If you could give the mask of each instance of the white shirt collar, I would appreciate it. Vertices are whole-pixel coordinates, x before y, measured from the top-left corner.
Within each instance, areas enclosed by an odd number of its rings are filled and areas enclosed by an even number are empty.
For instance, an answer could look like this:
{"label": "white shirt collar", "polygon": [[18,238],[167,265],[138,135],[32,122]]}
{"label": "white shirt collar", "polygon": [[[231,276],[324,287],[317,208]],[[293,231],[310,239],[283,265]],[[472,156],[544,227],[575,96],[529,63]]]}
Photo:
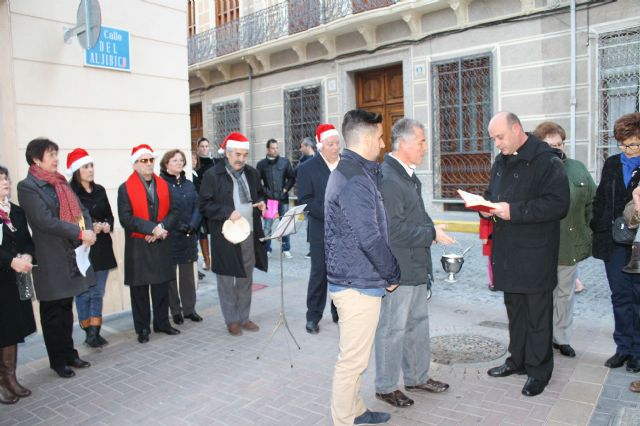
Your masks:
{"label": "white shirt collar", "polygon": [[391,153],[389,153],[389,156],[397,161],[405,170],[410,177],[413,176],[416,166],[412,165],[408,165],[406,164]]}
{"label": "white shirt collar", "polygon": [[338,158],[333,164],[328,162],[326,158],[322,155],[322,153],[318,151],[318,154],[320,154],[321,158],[324,160],[330,171],[332,171],[336,169],[338,165],[340,160],[340,155]]}

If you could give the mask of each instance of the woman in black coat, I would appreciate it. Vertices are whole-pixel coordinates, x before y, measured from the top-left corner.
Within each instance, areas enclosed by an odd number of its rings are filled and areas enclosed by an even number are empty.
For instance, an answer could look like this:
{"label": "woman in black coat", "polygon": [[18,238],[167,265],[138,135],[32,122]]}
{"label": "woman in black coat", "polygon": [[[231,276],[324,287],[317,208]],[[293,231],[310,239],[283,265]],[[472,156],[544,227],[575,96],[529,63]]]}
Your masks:
{"label": "woman in black coat", "polygon": [[0,404],[11,404],[17,402],[20,397],[26,397],[30,395],[31,391],[21,386],[16,379],[17,343],[23,343],[25,337],[33,333],[36,329],[31,300],[20,300],[17,282],[17,273],[27,273],[31,272],[34,249],[24,212],[21,208],[9,202],[10,192],[10,181],[7,168],[0,166],[0,341]]}
{"label": "woman in black coat", "polygon": [[626,203],[632,199],[632,192],[640,180],[640,113],[632,113],[619,118],[614,124],[614,135],[623,153],[608,157],[603,167],[593,206],[593,217],[589,225],[593,231],[592,256],[604,261],[611,294],[615,326],[613,337],[616,344],[616,353],[605,362],[605,367],[618,368],[626,364],[626,370],[632,372],[640,372],[640,275],[623,272],[622,268],[628,263],[631,253],[631,246],[616,244],[612,237],[612,223],[615,218],[621,216]]}
{"label": "woman in black coat", "polygon": [[73,173],[70,184],[83,206],[89,211],[96,236],[96,243],[91,247],[89,258],[95,273],[95,285],[90,287],[87,291],[80,294],[75,299],[80,327],[86,332],[85,344],[93,348],[98,348],[108,344],[107,340],[100,335],[102,320],[103,301],[109,270],[117,267],[112,245],[111,232],[113,228],[114,218],[110,204],[104,187],[94,183],[94,165],[93,160],[85,150],[77,148],[68,155],[67,160],[68,173]]}
{"label": "woman in black coat", "polygon": [[171,314],[175,324],[182,324],[185,317],[199,323],[202,319],[195,310],[196,296],[194,265],[198,258],[198,228],[202,219],[198,206],[198,195],[194,183],[186,179],[184,169],[186,158],[182,151],[175,149],[167,152],[163,157],[160,165],[161,169],[161,177],[167,181],[171,195],[171,200],[178,214],[178,219],[169,231],[168,239],[173,251],[173,263],[178,266],[179,282],[179,291],[178,283],[175,279],[169,282],[169,302]]}

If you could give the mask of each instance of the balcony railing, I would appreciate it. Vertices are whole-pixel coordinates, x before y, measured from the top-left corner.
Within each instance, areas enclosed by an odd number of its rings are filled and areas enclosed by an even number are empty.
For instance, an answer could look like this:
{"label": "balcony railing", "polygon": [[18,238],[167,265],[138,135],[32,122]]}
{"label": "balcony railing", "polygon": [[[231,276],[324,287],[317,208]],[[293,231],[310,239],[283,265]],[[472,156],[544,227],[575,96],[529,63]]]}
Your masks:
{"label": "balcony railing", "polygon": [[189,38],[188,43],[189,65],[201,62],[283,37],[301,32],[336,20],[351,15],[395,4],[399,0],[288,0],[245,16]]}

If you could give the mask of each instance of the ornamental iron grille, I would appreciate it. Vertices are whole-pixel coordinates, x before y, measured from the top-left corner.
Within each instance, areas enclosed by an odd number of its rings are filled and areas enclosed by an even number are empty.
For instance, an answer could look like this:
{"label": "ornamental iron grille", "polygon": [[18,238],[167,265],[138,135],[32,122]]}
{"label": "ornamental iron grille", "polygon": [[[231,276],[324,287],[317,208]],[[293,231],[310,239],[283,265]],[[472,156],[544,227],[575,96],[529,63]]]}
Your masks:
{"label": "ornamental iron grille", "polygon": [[240,100],[233,100],[225,102],[213,104],[213,142],[219,147],[228,134],[235,131],[240,131]]}
{"label": "ornamental iron grille", "polygon": [[315,137],[316,128],[321,122],[322,118],[321,95],[321,85],[307,86],[284,91],[284,110],[285,138],[286,156],[291,162],[293,167],[296,167],[300,157],[300,149],[302,140],[306,137]]}
{"label": "ornamental iron grille", "polygon": [[434,178],[434,198],[442,200],[460,200],[456,190],[461,189],[473,193],[483,195],[490,178],[492,151],[491,141],[487,129],[492,113],[491,57],[487,55],[460,58],[450,61],[432,64],[432,86],[434,111],[433,124]]}
{"label": "ornamental iron grille", "polygon": [[619,153],[618,144],[613,135],[614,122],[625,114],[640,111],[640,26],[625,30],[604,34],[599,37],[599,119],[596,152],[596,168],[598,180],[605,160],[608,156]]}

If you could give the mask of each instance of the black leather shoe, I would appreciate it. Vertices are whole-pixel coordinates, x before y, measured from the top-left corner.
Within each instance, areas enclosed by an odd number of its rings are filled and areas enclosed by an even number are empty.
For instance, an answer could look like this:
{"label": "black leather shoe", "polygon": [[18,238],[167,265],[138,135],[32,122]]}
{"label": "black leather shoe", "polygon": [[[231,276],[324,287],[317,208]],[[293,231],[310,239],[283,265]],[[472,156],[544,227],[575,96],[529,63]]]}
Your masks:
{"label": "black leather shoe", "polygon": [[203,318],[195,312],[193,312],[193,313],[189,315],[185,315],[185,319],[189,319],[194,322],[199,322],[203,321]]}
{"label": "black leather shoe", "polygon": [[70,378],[75,376],[75,372],[68,366],[66,365],[60,368],[54,368],[53,370],[57,373],[59,377],[64,378]]}
{"label": "black leather shoe", "polygon": [[90,363],[79,358],[75,358],[75,359],[67,364],[71,367],[82,369],[90,367],[91,365]]}
{"label": "black leather shoe", "polygon": [[319,326],[317,322],[313,321],[307,321],[306,326],[306,331],[311,334],[315,334],[319,333]]}
{"label": "black leather shoe", "polygon": [[561,354],[568,357],[575,357],[576,355],[575,351],[574,350],[570,345],[566,344],[561,345],[559,344],[554,343],[552,344],[553,348],[558,349]]}
{"label": "black leather shoe", "polygon": [[182,325],[184,323],[184,319],[182,315],[183,314],[176,314],[178,315],[173,315],[173,320],[174,324],[178,325]]}
{"label": "black leather shoe", "polygon": [[174,328],[170,326],[167,327],[162,329],[158,329],[154,328],[154,332],[159,333],[161,332],[170,335],[176,335],[180,334],[180,330]]}
{"label": "black leather shoe", "polygon": [[396,407],[407,407],[413,405],[414,401],[408,397],[399,390],[393,391],[395,392],[385,394],[381,393],[375,393],[376,398]]}
{"label": "black leather shoe", "polygon": [[148,329],[147,331],[146,329],[138,333],[138,342],[142,344],[142,343],[146,343],[149,342],[149,337],[150,333]]}
{"label": "black leather shoe", "polygon": [[522,390],[522,394],[526,396],[535,396],[543,392],[547,384],[547,383],[529,376]]}
{"label": "black leather shoe", "polygon": [[338,323],[339,321],[339,317],[337,313],[336,314],[332,313],[332,320],[334,323]]}
{"label": "black leather shoe", "polygon": [[626,371],[635,373],[640,372],[640,358],[638,357],[631,357],[627,362],[626,367]]}
{"label": "black leather shoe", "polygon": [[493,377],[504,377],[512,375],[517,374],[521,375],[526,373],[524,369],[518,369],[511,367],[509,364],[505,363],[497,367],[492,368],[488,370],[487,374]]}
{"label": "black leather shoe", "polygon": [[610,357],[604,364],[605,366],[611,368],[618,368],[624,365],[625,363],[626,362],[632,358],[631,355],[623,355],[619,353],[617,353]]}

